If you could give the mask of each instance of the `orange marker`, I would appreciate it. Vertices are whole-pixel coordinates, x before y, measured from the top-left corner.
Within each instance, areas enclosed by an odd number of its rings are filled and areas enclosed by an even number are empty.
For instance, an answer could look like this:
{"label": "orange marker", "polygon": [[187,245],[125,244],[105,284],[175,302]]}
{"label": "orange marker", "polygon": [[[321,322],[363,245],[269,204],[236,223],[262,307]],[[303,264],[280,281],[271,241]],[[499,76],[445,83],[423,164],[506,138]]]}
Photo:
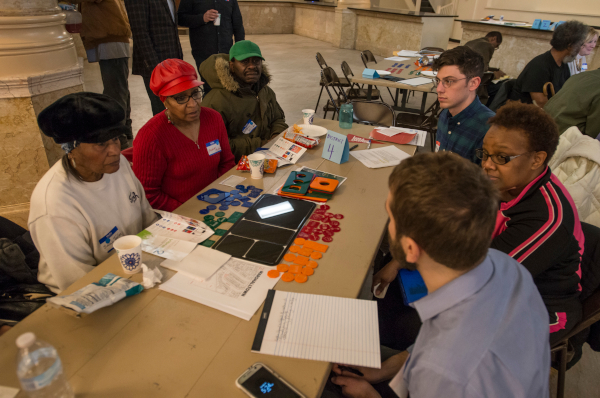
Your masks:
{"label": "orange marker", "polygon": [[302,267],[301,265],[297,265],[293,264],[295,265],[291,265],[289,269],[289,273],[294,274],[296,274],[301,273]]}
{"label": "orange marker", "polygon": [[289,250],[292,253],[298,253],[300,249],[301,250],[299,246],[294,246],[296,245],[292,246],[291,246]]}
{"label": "orange marker", "polygon": [[301,246],[305,244],[306,240],[303,238],[296,238],[294,241],[294,242],[296,245],[300,245]]}
{"label": "orange marker", "polygon": [[322,258],[322,253],[318,252],[313,252],[310,257],[313,259],[317,260]]}
{"label": "orange marker", "polygon": [[286,264],[282,264],[284,263],[277,265],[277,270],[281,272],[287,272],[289,270],[289,266]]}
{"label": "orange marker", "polygon": [[302,274],[308,276],[313,275],[314,273],[314,269],[309,267],[304,267],[302,270]]}
{"label": "orange marker", "polygon": [[271,278],[275,278],[279,277],[280,272],[277,270],[271,270],[266,274]]}
{"label": "orange marker", "polygon": [[306,265],[307,264],[309,260],[308,257],[303,256],[299,255],[294,261],[295,264],[304,265]]}
{"label": "orange marker", "polygon": [[295,255],[291,253],[288,253],[284,255],[284,260],[289,262],[293,262],[296,258],[296,255]]}
{"label": "orange marker", "polygon": [[309,278],[305,275],[301,274],[297,274],[295,277],[295,281],[299,283],[305,283],[308,279]]}
{"label": "orange marker", "polygon": [[281,279],[286,282],[290,282],[294,280],[295,276],[295,275],[288,272],[286,274],[285,272],[281,278]]}
{"label": "orange marker", "polygon": [[315,261],[309,261],[306,266],[313,269],[318,267],[318,263]]}

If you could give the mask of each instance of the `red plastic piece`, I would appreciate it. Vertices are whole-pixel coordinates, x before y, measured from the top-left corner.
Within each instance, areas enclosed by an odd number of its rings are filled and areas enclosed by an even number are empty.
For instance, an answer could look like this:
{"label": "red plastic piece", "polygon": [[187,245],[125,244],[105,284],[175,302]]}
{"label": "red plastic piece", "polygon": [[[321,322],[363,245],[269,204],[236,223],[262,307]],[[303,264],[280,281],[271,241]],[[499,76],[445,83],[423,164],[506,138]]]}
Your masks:
{"label": "red plastic piece", "polygon": [[344,217],[344,215],[340,214],[336,214],[335,213],[334,218],[339,219],[343,219]]}
{"label": "red plastic piece", "polygon": [[333,241],[333,238],[330,236],[325,236],[321,239],[325,242],[329,242],[328,243]]}
{"label": "red plastic piece", "polygon": [[300,232],[297,236],[304,239],[308,239],[310,238],[310,234],[305,232]]}
{"label": "red plastic piece", "polygon": [[318,221],[310,221],[305,225],[312,228],[318,227],[319,223]]}
{"label": "red plastic piece", "polygon": [[323,235],[326,237],[332,237],[334,234],[334,232],[330,230],[325,230],[327,231],[323,231]]}
{"label": "red plastic piece", "polygon": [[334,215],[335,214],[328,212],[324,215],[328,218],[330,218],[334,216]]}
{"label": "red plastic piece", "polygon": [[320,205],[319,209],[321,209],[325,210],[325,211],[330,209],[330,206],[325,204],[321,205]]}
{"label": "red plastic piece", "polygon": [[339,227],[340,224],[339,221],[331,221],[330,223],[332,227]]}
{"label": "red plastic piece", "polygon": [[309,234],[313,232],[314,230],[314,228],[310,227],[305,227],[300,231],[308,234]]}
{"label": "red plastic piece", "polygon": [[336,232],[340,232],[341,230],[341,228],[337,227],[333,227],[332,226],[331,231]]}
{"label": "red plastic piece", "polygon": [[309,218],[312,220],[320,221],[323,220],[324,216],[318,214],[314,214]]}
{"label": "red plastic piece", "polygon": [[319,240],[319,236],[314,234],[312,234],[307,238],[313,241],[317,241]]}

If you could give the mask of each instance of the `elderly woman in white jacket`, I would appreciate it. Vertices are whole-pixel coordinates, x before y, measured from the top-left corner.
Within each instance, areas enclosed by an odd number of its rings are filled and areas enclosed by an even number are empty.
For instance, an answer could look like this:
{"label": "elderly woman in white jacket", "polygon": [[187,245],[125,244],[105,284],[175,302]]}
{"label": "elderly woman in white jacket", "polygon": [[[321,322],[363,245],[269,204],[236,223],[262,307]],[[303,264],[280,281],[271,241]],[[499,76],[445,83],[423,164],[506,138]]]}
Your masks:
{"label": "elderly woman in white jacket", "polygon": [[40,180],[33,191],[28,225],[34,242],[40,254],[38,280],[54,292],[59,293],[113,254],[113,242],[120,236],[136,234],[156,220],[156,216],[146,198],[143,187],[134,174],[128,162],[120,153],[119,136],[127,132],[123,122],[125,113],[122,107],[113,99],[101,94],[83,92],[68,95],[58,100],[42,111],[38,118],[38,124],[43,133],[62,146],[67,153]]}

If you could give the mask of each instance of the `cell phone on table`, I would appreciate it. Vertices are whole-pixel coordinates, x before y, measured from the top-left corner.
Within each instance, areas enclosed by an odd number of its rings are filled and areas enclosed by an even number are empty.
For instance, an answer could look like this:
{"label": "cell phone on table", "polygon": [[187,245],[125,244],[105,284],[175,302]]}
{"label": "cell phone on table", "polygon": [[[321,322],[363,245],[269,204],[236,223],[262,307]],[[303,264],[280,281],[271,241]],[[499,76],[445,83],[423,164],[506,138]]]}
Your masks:
{"label": "cell phone on table", "polygon": [[248,396],[256,398],[305,398],[305,396],[287,382],[276,373],[262,363],[255,363],[244,372],[236,381],[236,386],[246,393]]}

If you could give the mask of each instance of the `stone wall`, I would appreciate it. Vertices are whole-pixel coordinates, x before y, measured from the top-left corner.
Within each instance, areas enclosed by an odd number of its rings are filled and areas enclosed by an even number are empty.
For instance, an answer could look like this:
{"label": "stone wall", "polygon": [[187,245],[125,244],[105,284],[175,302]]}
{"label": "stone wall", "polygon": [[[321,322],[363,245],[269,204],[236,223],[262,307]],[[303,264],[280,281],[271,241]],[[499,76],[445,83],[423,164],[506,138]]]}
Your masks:
{"label": "stone wall", "polygon": [[295,14],[293,34],[296,34],[328,42],[335,45],[339,45],[339,36],[336,35],[336,24],[335,7],[318,6],[299,4],[295,4]]}
{"label": "stone wall", "polygon": [[386,56],[391,56],[394,51],[405,49],[416,50],[420,49],[423,23],[420,18],[411,17],[395,14],[389,14],[376,12],[355,10],[357,17],[357,21],[355,45],[355,50],[369,50],[377,55]]}
{"label": "stone wall", "polygon": [[261,2],[240,2],[239,7],[243,17],[245,34],[289,34],[293,33],[294,26],[295,10],[292,3],[270,2]]}

